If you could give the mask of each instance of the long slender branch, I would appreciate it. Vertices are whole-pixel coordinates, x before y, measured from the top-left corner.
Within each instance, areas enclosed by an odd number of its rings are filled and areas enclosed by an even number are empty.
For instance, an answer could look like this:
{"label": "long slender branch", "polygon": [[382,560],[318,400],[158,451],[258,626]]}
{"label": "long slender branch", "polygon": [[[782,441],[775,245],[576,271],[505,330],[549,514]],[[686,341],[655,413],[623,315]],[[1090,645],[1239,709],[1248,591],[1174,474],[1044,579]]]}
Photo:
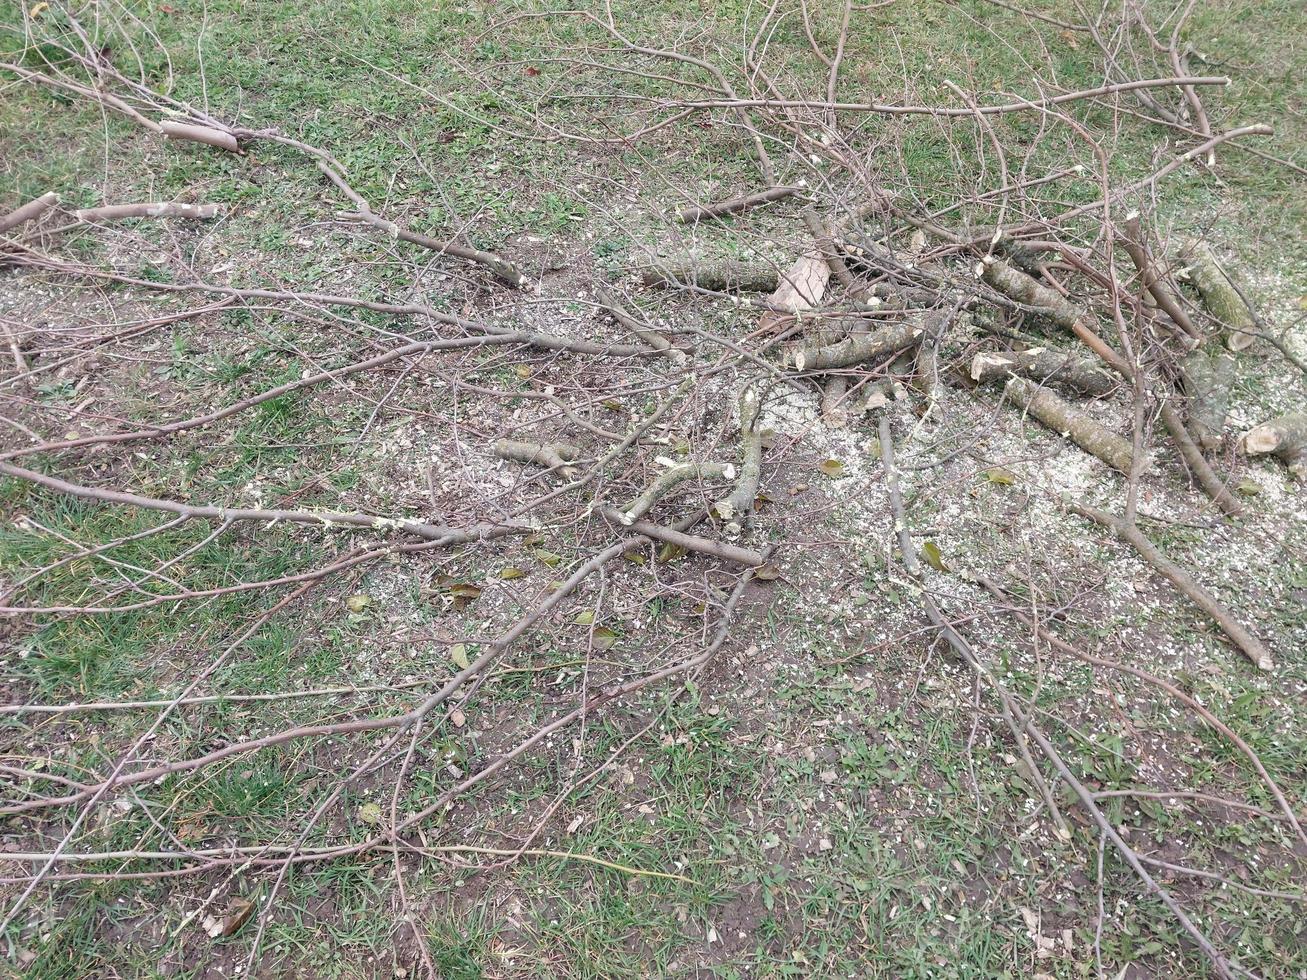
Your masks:
{"label": "long slender branch", "polygon": [[[1097,805],[1093,795],[1073,774],[1057,750],[1013,700],[995,675],[983,665],[966,640],[945,620],[928,592],[922,592],[922,601],[928,616],[949,644],[990,687],[1024,726],[1024,731],[1030,735],[1110,843],[1114,846],[1139,877],[1148,891],[1156,895],[1171,912],[1212,963],[1223,980],[1232,980],[1234,975],[1228,961],[1191,919],[1170,893],[1151,876],[1133,849],[1123,839]],[[880,441],[903,563],[910,575],[920,577],[919,566],[913,548],[894,466],[894,446],[888,417],[882,416],[880,423]]]}
{"label": "long slender branch", "polygon": [[286,522],[318,525],[328,529],[333,526],[402,532],[430,541],[441,540],[447,543],[463,543],[477,540],[502,528],[502,524],[485,524],[467,528],[455,529],[406,520],[355,513],[324,511],[320,512],[267,509],[230,508],[207,505],[196,505],[120,491],[95,488],[72,483],[5,462],[0,462],[1,473],[59,492],[84,499],[176,514],[183,517],[222,521]]}

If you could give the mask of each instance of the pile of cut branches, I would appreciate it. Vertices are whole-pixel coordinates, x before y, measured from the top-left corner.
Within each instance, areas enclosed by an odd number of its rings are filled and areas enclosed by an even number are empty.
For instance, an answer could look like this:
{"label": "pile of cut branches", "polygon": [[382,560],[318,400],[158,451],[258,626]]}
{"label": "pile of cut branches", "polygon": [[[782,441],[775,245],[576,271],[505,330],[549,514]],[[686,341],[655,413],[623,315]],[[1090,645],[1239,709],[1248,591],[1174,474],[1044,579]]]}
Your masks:
{"label": "pile of cut branches", "polygon": [[[142,532],[72,554],[5,586],[1,614],[27,624],[202,602],[249,591],[277,598],[170,698],[128,705],[17,704],[5,710],[23,720],[106,709],[153,713],[113,766],[72,783],[13,766],[3,814],[30,821],[51,844],[6,853],[6,881],[23,886],[2,920],[8,927],[40,886],[71,878],[263,872],[275,894],[295,865],[381,851],[392,855],[403,895],[403,856],[440,853],[421,829],[458,799],[493,781],[550,738],[647,689],[696,677],[732,637],[733,618],[751,583],[769,583],[786,567],[787,541],[771,540],[754,513],[780,458],[761,421],[769,404],[795,391],[818,400],[825,426],[866,430],[875,443],[892,504],[880,533],[897,537],[904,574],[917,583],[922,616],[990,694],[1058,832],[1069,835],[1057,783],[1224,977],[1245,973],[1166,888],[1108,818],[1027,700],[1007,688],[991,651],[965,633],[917,557],[895,460],[906,433],[941,421],[943,393],[972,400],[977,414],[1023,416],[1055,432],[1117,474],[1120,504],[1115,513],[1080,498],[1057,503],[1128,545],[1258,671],[1276,670],[1276,656],[1244,619],[1148,537],[1138,524],[1141,489],[1150,479],[1200,488],[1213,522],[1238,520],[1246,507],[1234,490],[1241,454],[1274,454],[1301,478],[1307,465],[1307,416],[1293,412],[1237,434],[1227,420],[1230,393],[1254,350],[1305,367],[1264,321],[1216,242],[1167,240],[1154,191],[1176,171],[1216,167],[1216,156],[1272,131],[1260,123],[1215,130],[1207,106],[1228,80],[1191,73],[1180,50],[1136,18],[1121,30],[1154,42],[1151,56],[1124,58],[1094,24],[1085,29],[1102,48],[1105,84],[1073,92],[1042,84],[999,99],[946,82],[947,105],[842,101],[846,42],[870,13],[845,4],[835,22],[813,28],[802,5],[813,59],[827,71],[824,92],[794,91],[792,78],[769,65],[767,40],[783,13],[775,4],[739,51],[647,44],[606,15],[571,12],[506,19],[496,31],[533,30],[541,20],[575,22],[577,44],[560,52],[592,110],[592,131],[564,130],[555,119],[556,90],[516,96],[522,137],[574,141],[597,152],[660,141],[706,118],[756,164],[756,182],[671,204],[662,242],[618,275],[590,282],[581,318],[515,257],[413,230],[363,197],[332,148],[196,106],[102,55],[106,35],[132,26],[69,18],[32,42],[35,58],[0,65],[4,76],[131,120],[144,138],[231,157],[240,168],[266,147],[300,155],[337,211],[331,222],[383,243],[411,245],[465,281],[466,304],[336,292],[308,283],[233,283],[198,271],[159,279],[77,257],[71,243],[143,224],[221,221],[224,208],[204,201],[125,201],[69,211],[49,192],[0,216],[0,264],[11,281],[122,290],[140,304],[191,303],[40,350],[7,320],[11,393],[51,375],[67,360],[220,311],[255,310],[336,325],[340,342],[320,368],[191,417],[78,419],[72,432],[30,407],[5,434],[0,474],[50,493],[162,516]],[[325,584],[386,562],[473,561],[511,542],[534,548],[561,529],[573,530],[589,552],[494,639],[458,638],[457,671],[411,694],[406,710],[225,737],[206,752],[170,755],[148,748],[170,716],[211,696],[207,684],[261,626]],[[105,464],[111,452],[210,439],[251,412],[292,395],[336,389],[372,403],[368,427],[417,382],[497,405],[492,429],[463,432],[479,459],[440,484],[431,473],[429,505],[415,514],[199,499],[179,482],[170,495],[133,491],[129,468]],[[647,553],[663,560],[688,553],[700,560],[707,588],[702,643],[675,661],[604,675],[596,666],[577,703],[454,781],[419,809],[402,808],[416,756],[462,723],[520,638],[550,621],[615,560]],[[233,758],[283,744],[359,738],[373,734],[290,839],[222,846],[81,850],[77,844],[106,803]],[[112,576],[87,575],[81,601],[42,601],[44,578],[74,560],[86,567],[125,544],[202,524],[201,542],[291,525],[329,541],[327,561],[266,579],[189,585],[182,551],[151,569],[120,564]],[[1307,845],[1295,808],[1246,743],[1172,681],[1078,649],[1018,610],[1006,583],[986,580],[995,613],[1065,656],[1136,677],[1229,737],[1259,775],[1294,848]],[[916,120],[974,138],[977,191],[932,209],[891,149],[897,128]],[[1121,183],[1111,165],[1112,139],[1093,120],[1126,109],[1166,134],[1155,169]],[[309,843],[354,784],[381,774],[393,791],[367,838],[337,845]],[[487,361],[555,381],[524,391],[491,390],[470,378]],[[456,474],[481,467],[510,477],[494,498]],[[703,309],[749,323],[741,334],[699,326]],[[1018,146],[1002,127],[1013,117],[1036,121],[1037,136]],[[1041,191],[1060,184],[1094,191],[1084,203],[1065,204]],[[1051,140],[1074,167],[1041,169]],[[867,119],[884,120],[886,146],[869,146]],[[600,624],[591,617],[585,657],[604,646]],[[604,414],[615,398],[643,403],[643,410]],[[541,330],[538,308],[558,310],[558,330]],[[478,313],[495,305],[514,311],[517,323]],[[385,330],[360,329],[363,314],[387,322]],[[534,835],[508,856],[533,853]]]}

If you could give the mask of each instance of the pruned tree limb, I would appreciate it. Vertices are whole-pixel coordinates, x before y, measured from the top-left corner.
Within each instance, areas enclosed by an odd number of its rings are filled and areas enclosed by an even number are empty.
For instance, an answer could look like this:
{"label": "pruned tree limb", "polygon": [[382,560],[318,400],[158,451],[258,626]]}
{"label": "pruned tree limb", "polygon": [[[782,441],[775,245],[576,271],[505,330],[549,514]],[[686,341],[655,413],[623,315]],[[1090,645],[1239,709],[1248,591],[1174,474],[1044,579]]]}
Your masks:
{"label": "pruned tree limb", "polygon": [[314,155],[315,162],[319,169],[358,209],[352,217],[379,229],[396,239],[418,245],[441,254],[448,254],[485,266],[499,279],[508,285],[519,288],[525,286],[529,281],[514,264],[494,253],[466,246],[450,241],[442,241],[407,229],[374,213],[368,203],[348,182],[335,166],[320,155]]}
{"label": "pruned tree limb", "polygon": [[1115,389],[1118,383],[1114,375],[1103,368],[1100,361],[1076,356],[1067,352],[1040,347],[1022,351],[995,353],[979,353],[973,357],[970,368],[970,378],[979,383],[990,383],[1013,375],[1028,378],[1043,384],[1054,383],[1085,397],[1103,397]]}
{"label": "pruned tree limb", "polygon": [[[1071,331],[1112,369],[1133,385],[1136,379],[1136,369],[1100,337],[1087,314],[1052,290],[998,259],[987,256],[982,265],[982,276],[993,286],[1013,298],[1039,307],[1060,326]],[[1244,508],[1228,490],[1194,443],[1181,418],[1165,395],[1159,399],[1159,415],[1181,455],[1208,496],[1226,513],[1233,516],[1241,514]]]}
{"label": "pruned tree limb", "polygon": [[37,219],[45,212],[59,203],[60,197],[56,192],[47,192],[39,197],[27,202],[8,214],[0,216],[0,234],[27,222]]}
{"label": "pruned tree limb", "polygon": [[184,123],[174,120],[165,120],[158,126],[164,135],[173,140],[193,142],[211,146],[238,154],[240,150],[236,137],[230,133],[208,126]]}
{"label": "pruned tree limb", "polygon": [[640,519],[627,521],[625,512],[609,507],[603,507],[600,512],[608,519],[648,538],[747,567],[756,567],[763,564],[766,560],[761,553],[724,542],[712,540]]}
{"label": "pruned tree limb", "polygon": [[103,206],[94,208],[80,209],[73,213],[78,220],[87,222],[108,221],[132,218],[179,218],[195,220],[210,220],[222,214],[220,207],[215,204],[205,204],[201,205],[170,202],[148,202],[142,203]]}
{"label": "pruned tree limb", "polygon": [[734,479],[736,471],[732,464],[704,463],[691,462],[673,466],[663,471],[641,494],[616,512],[621,523],[632,526],[634,521],[643,516],[661,499],[682,483],[692,480]]}
{"label": "pruned tree limb", "polygon": [[[955,652],[985,681],[1004,707],[1004,713],[1015,721],[1013,732],[1019,748],[1026,754],[1025,735],[1032,739],[1099,828],[1140,878],[1149,892],[1157,895],[1216,967],[1221,978],[1233,978],[1227,960],[1188,916],[1173,896],[1150,875],[1133,849],[1119,834],[1097,804],[1092,793],[1076,778],[1056,748],[1038,728],[1028,713],[1023,711],[999,679],[980,659],[970,645],[945,618],[928,591],[922,590],[921,597],[928,619]],[[889,489],[893,518],[903,564],[908,573],[918,580],[922,577],[907,521],[895,466],[893,441],[888,416],[882,415],[879,424],[880,447]],[[1034,778],[1043,791],[1054,819],[1063,827],[1056,805],[1034,763],[1028,762]]]}
{"label": "pruned tree limb", "polygon": [[1188,572],[1170,560],[1134,525],[1125,520],[1078,501],[1070,501],[1067,505],[1071,511],[1109,529],[1118,537],[1132,546],[1145,561],[1168,580],[1217,624],[1237,648],[1260,670],[1273,670],[1273,660],[1261,641],[1239,623],[1225,606],[1194,580]]}
{"label": "pruned tree limb", "polygon": [[1199,348],[1187,355],[1180,365],[1181,376],[1188,403],[1188,427],[1197,446],[1205,452],[1212,452],[1220,446],[1235,372],[1235,360],[1230,354],[1220,351],[1211,353]]}
{"label": "pruned tree limb", "polygon": [[1025,379],[1013,376],[1009,380],[1005,388],[1006,397],[1015,405],[1028,413],[1049,428],[1070,439],[1083,449],[1124,474],[1129,474],[1134,461],[1132,442],[1110,431],[1051,392]]}
{"label": "pruned tree limb", "polygon": [[324,527],[363,528],[380,531],[396,531],[447,544],[471,542],[520,530],[525,526],[517,523],[479,525],[468,528],[448,528],[413,521],[354,513],[235,508],[196,505],[113,490],[103,490],[72,483],[5,462],[0,462],[1,473],[62,493],[84,499],[171,513],[186,517],[224,522],[241,521],[302,523]]}
{"label": "pruned tree limb", "polygon": [[682,223],[693,223],[717,217],[738,213],[760,206],[786,199],[802,189],[794,186],[775,186],[751,194],[739,196],[714,204],[689,206],[681,210],[677,215],[677,220]]}
{"label": "pruned tree limb", "polygon": [[1182,305],[1179,298],[1159,272],[1145,241],[1138,213],[1133,213],[1127,217],[1123,227],[1122,242],[1146,289],[1160,308],[1167,313],[1174,323],[1196,342],[1202,342],[1204,334],[1195,326]]}
{"label": "pruned tree limb", "polygon": [[911,317],[885,325],[871,333],[857,333],[831,345],[801,348],[793,352],[790,367],[796,371],[823,371],[846,367],[906,350],[919,342],[926,328],[920,318]]}
{"label": "pruned tree limb", "polygon": [[617,301],[616,296],[605,286],[601,285],[596,288],[596,296],[603,308],[620,325],[642,342],[665,356],[675,365],[682,366],[687,362],[687,355],[663,335],[629,314]]}
{"label": "pruned tree limb", "polygon": [[[1013,726],[1020,747],[1024,744],[1023,733],[1031,737],[1092,818],[1106,839],[1110,841],[1140,878],[1146,888],[1163,902],[1216,967],[1218,974],[1224,978],[1232,977],[1227,960],[1188,916],[1168,891],[1155,881],[1143,866],[1135,852],[1117,832],[1095,801],[1091,792],[1076,778],[1056,748],[1038,728],[1029,714],[1023,711],[993,672],[984,665],[966,640],[946,621],[928,592],[923,592],[923,603],[930,619],[950,645],[988,685],[1020,727]],[[880,438],[891,495],[891,501],[904,564],[910,574],[920,576],[896,479],[890,476],[893,472],[893,447],[888,418],[882,417],[880,424]],[[1058,820],[1055,804],[1049,795],[1050,810]]]}
{"label": "pruned tree limb", "polygon": [[770,293],[776,289],[780,276],[775,267],[763,261],[746,261],[730,259],[702,260],[683,258],[658,261],[641,271],[642,281],[648,287],[678,288],[686,285],[717,292],[747,292]]}
{"label": "pruned tree limb", "polygon": [[758,427],[760,401],[757,391],[751,387],[746,387],[740,396],[738,406],[740,418],[741,463],[736,484],[729,495],[716,503],[713,510],[724,520],[737,527],[751,514],[759,491],[761,476],[762,450],[762,437]]}
{"label": "pruned tree limb", "polygon": [[555,471],[565,479],[572,480],[576,475],[576,469],[568,464],[581,456],[581,448],[564,442],[542,443],[504,439],[500,439],[492,447],[493,453],[503,459],[547,467],[551,471]]}
{"label": "pruned tree limb", "polygon": [[[1080,308],[1056,291],[1004,261],[993,256],[984,256],[981,265],[981,274],[984,281],[1017,302],[1033,307],[1062,329],[1075,333],[1075,328],[1086,315]],[[1093,329],[1086,323],[1087,329]]]}
{"label": "pruned tree limb", "polygon": [[1192,241],[1181,252],[1191,280],[1211,313],[1226,328],[1226,344],[1233,351],[1241,351],[1252,345],[1257,338],[1259,331],[1257,321],[1244,298],[1243,292],[1233,280],[1227,266],[1220,262],[1211,248],[1204,242]]}

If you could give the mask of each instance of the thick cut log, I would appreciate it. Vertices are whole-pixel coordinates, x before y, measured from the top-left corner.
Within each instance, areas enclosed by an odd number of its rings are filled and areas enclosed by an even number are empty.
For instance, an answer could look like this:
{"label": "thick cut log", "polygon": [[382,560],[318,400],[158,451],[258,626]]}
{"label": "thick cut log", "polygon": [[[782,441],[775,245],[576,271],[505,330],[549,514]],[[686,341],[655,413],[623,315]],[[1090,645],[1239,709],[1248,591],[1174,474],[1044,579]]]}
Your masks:
{"label": "thick cut log", "polygon": [[1067,352],[1037,347],[1025,351],[1002,353],[979,353],[972,359],[970,377],[979,383],[987,383],[1013,376],[1030,378],[1044,384],[1054,383],[1077,394],[1088,397],[1104,397],[1116,387],[1117,380],[1098,360],[1074,356]]}
{"label": "thick cut log", "polygon": [[798,371],[823,371],[846,367],[899,352],[911,347],[919,342],[926,328],[920,318],[912,318],[885,325],[873,333],[855,334],[839,342],[825,346],[801,348],[793,354],[792,369]]}
{"label": "thick cut log", "polygon": [[747,261],[727,259],[699,260],[685,258],[658,262],[642,270],[642,282],[649,287],[677,287],[692,286],[716,292],[746,292],[771,293],[776,289],[780,278],[778,270],[763,260]]}
{"label": "thick cut log", "polygon": [[1041,267],[1045,260],[1042,252],[1023,241],[1015,238],[1003,232],[993,244],[993,251],[1002,256],[1010,263],[1030,275],[1036,275],[1040,273]]}
{"label": "thick cut log", "polygon": [[1285,463],[1294,477],[1307,480],[1307,413],[1291,413],[1259,425],[1246,433],[1242,440],[1244,450],[1250,455],[1273,454]]}
{"label": "thick cut log", "polygon": [[1210,354],[1203,350],[1196,350],[1187,356],[1181,364],[1181,375],[1185,392],[1188,398],[1189,414],[1188,424],[1196,444],[1205,452],[1210,452],[1220,447],[1235,370],[1234,358],[1225,352]]}
{"label": "thick cut log", "polygon": [[1050,391],[1022,378],[1012,376],[1004,390],[1009,400],[1049,428],[1070,439],[1083,449],[1126,475],[1132,471],[1133,449],[1131,442],[1105,428],[1101,424],[1082,413]]}
{"label": "thick cut log", "polygon": [[849,419],[847,404],[848,380],[844,375],[833,374],[828,376],[823,383],[820,404],[821,416],[827,427],[837,429],[847,426]]}
{"label": "thick cut log", "polygon": [[987,255],[981,265],[981,274],[984,281],[1017,302],[1036,308],[1039,314],[1044,316],[1063,329],[1074,332],[1077,324],[1085,315],[1083,311],[1056,291],[1002,260]]}
{"label": "thick cut log", "polygon": [[1210,247],[1204,243],[1194,242],[1184,252],[1190,278],[1212,315],[1223,324],[1226,330],[1226,344],[1232,351],[1241,351],[1250,346],[1257,337],[1258,329],[1257,321],[1227,267],[1218,260]]}

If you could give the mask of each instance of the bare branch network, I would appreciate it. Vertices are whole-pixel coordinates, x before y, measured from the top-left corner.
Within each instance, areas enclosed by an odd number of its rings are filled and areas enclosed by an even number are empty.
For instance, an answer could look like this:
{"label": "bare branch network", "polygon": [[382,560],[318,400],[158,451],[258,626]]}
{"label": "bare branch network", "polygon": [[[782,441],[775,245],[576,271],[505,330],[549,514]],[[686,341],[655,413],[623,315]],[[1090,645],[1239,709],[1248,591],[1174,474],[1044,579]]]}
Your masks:
{"label": "bare branch network", "polygon": [[[45,829],[0,858],[13,895],[2,924],[16,923],[38,890],[57,881],[264,873],[271,882],[248,961],[254,966],[277,893],[294,867],[367,854],[392,859],[401,896],[407,858],[499,862],[558,854],[637,876],[672,874],[535,844],[553,809],[509,849],[445,842],[433,818],[510,772],[559,733],[580,731],[658,687],[671,699],[726,651],[746,649],[747,610],[763,603],[813,532],[767,492],[796,449],[766,426],[775,405],[796,394],[817,400],[823,426],[865,430],[876,449],[874,478],[888,496],[877,528],[890,575],[911,583],[923,633],[958,656],[1029,770],[1040,810],[1064,837],[1082,828],[1109,845],[1221,977],[1253,975],[1171,891],[1160,871],[1213,874],[1158,862],[1121,834],[1033,699],[1009,687],[987,627],[1143,687],[1196,716],[1230,742],[1255,776],[1267,802],[1221,801],[1272,820],[1287,854],[1307,845],[1297,809],[1247,742],[1175,681],[1067,643],[1013,580],[961,581],[920,549],[903,481],[917,498],[997,420],[1028,420],[1052,431],[1111,473],[1119,503],[1048,497],[1066,523],[1126,545],[1173,587],[1173,601],[1228,644],[1228,670],[1274,671],[1282,654],[1141,526],[1140,498],[1152,484],[1193,493],[1210,528],[1246,515],[1234,478],[1242,454],[1276,456],[1296,478],[1307,478],[1307,417],[1298,411],[1232,432],[1229,396],[1248,349],[1305,368],[1257,312],[1219,242],[1172,239],[1158,190],[1178,172],[1212,174],[1221,154],[1256,152],[1272,128],[1259,122],[1220,129],[1223,78],[1189,71],[1185,51],[1128,5],[1114,40],[1102,23],[1068,25],[1101,53],[1104,84],[1066,90],[1049,71],[1006,93],[973,92],[949,80],[924,88],[940,102],[847,101],[848,40],[875,12],[850,6],[816,30],[806,2],[791,12],[775,3],[736,50],[696,38],[665,48],[603,14],[569,11],[504,18],[498,34],[567,22],[575,42],[556,51],[572,87],[500,92],[514,123],[489,122],[436,91],[423,98],[518,139],[612,155],[645,154],[707,128],[755,165],[755,178],[711,201],[669,179],[662,243],[575,293],[552,292],[548,272],[513,254],[475,247],[458,227],[441,236],[416,231],[363,195],[333,148],[180,100],[170,79],[152,79],[135,47],[101,57],[104,36],[139,36],[131,23],[70,8],[64,30],[28,23],[34,58],[0,64],[0,76],[131,122],[140,137],[191,155],[297,154],[332,215],[329,225],[370,241],[382,265],[443,269],[452,295],[351,293],[330,285],[231,279],[178,262],[179,275],[154,278],[76,247],[229,216],[216,201],[127,201],[70,210],[50,191],[0,217],[0,261],[10,282],[119,294],[162,311],[39,346],[28,323],[2,319],[13,367],[0,382],[12,415],[0,453],[0,474],[40,492],[130,514],[143,528],[103,544],[65,540],[66,554],[4,585],[0,615],[29,625],[203,603],[246,592],[268,597],[261,614],[233,627],[217,655],[169,698],[81,704],[14,702],[2,713],[33,726],[88,712],[139,713],[138,737],[108,765],[72,780],[6,761],[4,815]],[[182,711],[238,697],[214,693],[210,682],[263,626],[309,597],[397,561],[445,569],[482,562],[498,548],[533,547],[552,568],[564,560],[540,544],[567,534],[583,547],[496,637],[445,636],[464,652],[450,676],[249,696],[287,702],[383,692],[403,710],[337,712],[332,720],[224,737],[204,752],[174,751],[153,739]],[[452,483],[428,471],[428,497],[391,512],[201,498],[191,482],[142,487],[120,452],[166,452],[195,438],[216,443],[254,414],[292,396],[366,406],[365,434],[390,416],[425,420],[451,432]],[[418,753],[432,751],[515,669],[508,656],[606,582],[624,555],[651,578],[686,554],[698,584],[676,584],[702,606],[695,647],[609,671],[602,616],[592,615],[579,653],[586,675],[577,698],[472,770],[451,762],[452,778],[420,808],[405,805]],[[243,311],[311,325],[333,339],[299,375],[189,418],[160,409],[147,420],[46,412],[22,394],[75,359],[166,331],[176,324]],[[326,746],[333,739],[357,748],[292,835],[270,842],[87,849],[81,842],[106,805],[275,746]],[[328,560],[261,579],[188,583],[186,557],[205,544],[244,535],[278,549],[292,536],[323,543]],[[933,126],[974,173],[945,207],[929,207],[901,143],[907,125]],[[391,797],[363,840],[322,844],[331,813],[363,782],[381,778]],[[781,18],[801,15],[824,86],[803,91],[768,46]],[[1122,178],[1111,157],[1123,117],[1159,133],[1152,171]],[[187,548],[149,568],[118,559],[128,548],[203,526]],[[404,398],[424,385],[484,409],[454,417]],[[596,769],[574,771],[569,790],[589,785],[658,720],[656,715]],[[75,565],[82,577],[77,599],[46,588]],[[941,434],[935,457],[904,449],[923,431]],[[976,422],[957,417],[944,403],[969,398]],[[496,90],[495,79],[468,67],[468,84]],[[471,478],[505,474],[492,493]],[[574,104],[586,106],[587,129],[575,127]],[[453,585],[454,602],[481,591]]]}

